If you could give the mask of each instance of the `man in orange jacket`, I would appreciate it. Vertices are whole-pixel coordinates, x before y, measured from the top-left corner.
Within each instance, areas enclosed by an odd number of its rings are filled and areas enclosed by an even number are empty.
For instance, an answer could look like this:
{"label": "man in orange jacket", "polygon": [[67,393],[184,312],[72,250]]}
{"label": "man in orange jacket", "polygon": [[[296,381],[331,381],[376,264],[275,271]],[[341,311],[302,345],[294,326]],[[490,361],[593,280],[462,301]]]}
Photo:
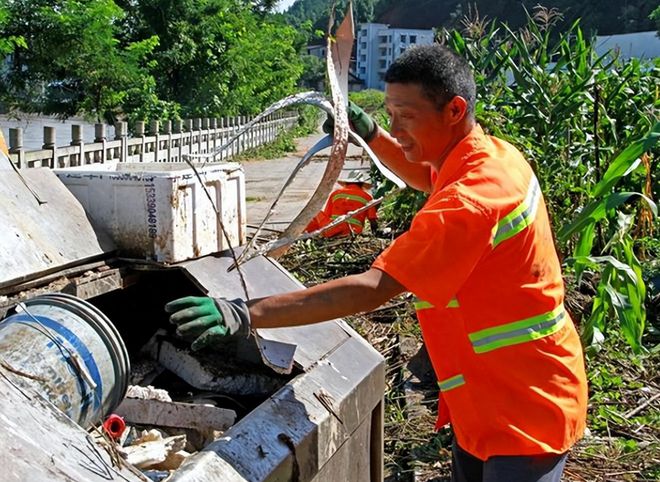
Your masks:
{"label": "man in orange jacket", "polygon": [[[312,220],[306,228],[305,232],[313,232],[329,224],[339,217],[364,207],[373,199],[368,190],[371,186],[368,174],[357,170],[352,170],[344,177],[337,180],[341,187],[333,191],[330,195],[324,209]],[[338,236],[346,236],[362,233],[365,220],[369,221],[372,233],[377,231],[377,207],[373,206],[352,216],[346,221],[323,232],[323,236],[327,238]]]}
{"label": "man in orange jacket", "polygon": [[578,334],[564,306],[564,292],[560,263],[554,247],[547,211],[535,174],[517,149],[508,143],[485,134],[474,119],[475,85],[468,63],[441,45],[411,47],[391,65],[386,74],[386,107],[391,120],[391,133],[378,128],[368,116],[353,109],[351,120],[356,130],[383,161],[412,187],[430,193],[427,203],[416,215],[409,230],[394,241],[364,273],[327,282],[305,290],[249,301],[193,297],[174,301],[166,307],[180,335],[194,339],[193,350],[213,343],[214,339],[253,328],[266,328],[307,324],[372,310],[399,293],[410,290],[417,298],[418,317],[440,389],[438,426],[450,422],[454,432],[453,481],[560,481],[568,450],[583,434],[586,418],[587,390],[583,356]]}

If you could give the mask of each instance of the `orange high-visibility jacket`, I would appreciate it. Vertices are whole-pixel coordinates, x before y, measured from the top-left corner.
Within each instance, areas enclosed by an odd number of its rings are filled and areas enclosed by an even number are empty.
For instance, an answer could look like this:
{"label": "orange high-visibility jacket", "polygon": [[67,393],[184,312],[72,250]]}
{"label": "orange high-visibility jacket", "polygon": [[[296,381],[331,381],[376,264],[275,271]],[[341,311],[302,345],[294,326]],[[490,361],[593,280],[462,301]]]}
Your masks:
{"label": "orange high-visibility jacket", "polygon": [[[336,190],[331,193],[323,211],[317,215],[306,229],[310,233],[328,224],[338,217],[346,214],[367,205],[373,198],[369,193],[356,185],[348,184],[346,186]],[[324,237],[342,236],[346,236],[352,233],[359,234],[362,232],[365,219],[373,220],[377,218],[377,211],[374,205],[367,210],[354,215],[345,222],[343,222],[323,233]]]}
{"label": "orange high-visibility jacket", "polygon": [[438,426],[451,422],[458,445],[481,460],[497,455],[528,455],[565,452],[582,436],[586,420],[587,386],[581,344],[574,325],[564,307],[564,290],[560,264],[554,245],[547,212],[538,181],[529,165],[515,148],[502,140],[485,135],[477,125],[452,151],[434,177],[433,191],[424,207],[416,214],[409,231],[400,236],[372,265],[391,275],[418,298],[416,305],[424,339],[439,382],[440,394]]}

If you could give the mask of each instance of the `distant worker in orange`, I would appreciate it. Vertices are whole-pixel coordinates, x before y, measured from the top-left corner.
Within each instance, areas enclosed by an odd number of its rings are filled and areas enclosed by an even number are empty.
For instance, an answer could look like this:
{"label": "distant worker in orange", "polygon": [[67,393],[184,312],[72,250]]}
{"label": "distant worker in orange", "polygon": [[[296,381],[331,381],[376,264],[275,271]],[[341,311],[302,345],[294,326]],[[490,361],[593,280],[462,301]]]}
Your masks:
{"label": "distant worker in orange", "polygon": [[8,148],[3,134],[1,130],[0,133],[0,151],[4,153],[4,154],[8,156],[9,154]]}
{"label": "distant worker in orange", "polygon": [[[331,193],[324,209],[310,222],[305,231],[313,232],[327,225],[339,217],[365,206],[373,199],[368,191],[371,186],[371,182],[368,173],[360,170],[352,170],[344,177],[337,180],[341,187]],[[368,209],[352,216],[346,221],[323,232],[323,236],[327,238],[362,233],[365,220],[369,221],[372,234],[377,231],[377,211],[375,205]]]}

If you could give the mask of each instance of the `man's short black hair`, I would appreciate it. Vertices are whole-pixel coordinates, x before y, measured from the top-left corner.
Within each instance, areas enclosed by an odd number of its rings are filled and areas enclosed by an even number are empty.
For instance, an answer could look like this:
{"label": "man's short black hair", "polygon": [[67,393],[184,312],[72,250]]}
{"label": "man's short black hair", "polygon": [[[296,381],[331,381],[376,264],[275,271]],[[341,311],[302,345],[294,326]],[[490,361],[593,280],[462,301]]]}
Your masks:
{"label": "man's short black hair", "polygon": [[391,83],[418,84],[430,100],[435,103],[438,109],[442,109],[454,96],[463,97],[467,102],[467,112],[469,116],[473,116],[476,97],[476,88],[473,73],[467,61],[451,50],[438,44],[412,46],[393,62],[385,74],[384,82]]}

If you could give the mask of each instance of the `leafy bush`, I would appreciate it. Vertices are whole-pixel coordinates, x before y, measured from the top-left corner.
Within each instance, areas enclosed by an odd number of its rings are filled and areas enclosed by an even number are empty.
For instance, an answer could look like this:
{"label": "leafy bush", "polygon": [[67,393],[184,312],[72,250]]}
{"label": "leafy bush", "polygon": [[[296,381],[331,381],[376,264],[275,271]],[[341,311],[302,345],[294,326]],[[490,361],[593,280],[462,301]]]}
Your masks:
{"label": "leafy bush", "polygon": [[304,136],[316,132],[321,118],[321,111],[316,107],[309,105],[303,105],[297,108],[298,114],[298,126],[294,129],[293,136]]}

